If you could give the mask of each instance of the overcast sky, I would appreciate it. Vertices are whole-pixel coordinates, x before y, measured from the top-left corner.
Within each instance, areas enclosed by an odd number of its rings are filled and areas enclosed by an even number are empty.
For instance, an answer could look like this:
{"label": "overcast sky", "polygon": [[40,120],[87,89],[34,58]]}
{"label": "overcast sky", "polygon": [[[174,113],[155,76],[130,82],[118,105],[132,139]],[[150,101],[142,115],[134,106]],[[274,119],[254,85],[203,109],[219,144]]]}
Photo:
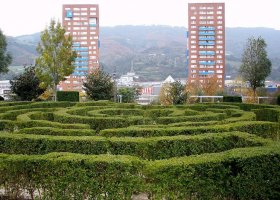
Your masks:
{"label": "overcast sky", "polygon": [[280,0],[220,0],[202,0],[142,0],[1,0],[0,5],[0,28],[5,35],[14,36],[29,34],[42,31],[49,23],[52,18],[61,20],[62,5],[65,4],[89,3],[94,4],[99,4],[100,8],[100,26],[133,25],[166,25],[187,27],[187,5],[191,2],[225,2],[226,6],[226,27],[268,27],[280,30]]}

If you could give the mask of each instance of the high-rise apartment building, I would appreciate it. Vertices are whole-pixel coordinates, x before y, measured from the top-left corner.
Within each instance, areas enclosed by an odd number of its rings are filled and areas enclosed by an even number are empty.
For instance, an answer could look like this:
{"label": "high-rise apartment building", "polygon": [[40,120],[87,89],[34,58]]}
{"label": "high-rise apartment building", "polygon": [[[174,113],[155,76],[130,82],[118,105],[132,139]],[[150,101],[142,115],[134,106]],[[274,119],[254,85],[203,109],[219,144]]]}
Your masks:
{"label": "high-rise apartment building", "polygon": [[199,82],[202,84],[209,84],[209,78],[214,77],[217,79],[218,84],[220,88],[224,88],[225,64],[225,3],[188,3],[188,49],[187,53],[188,75],[188,81],[193,82]]}
{"label": "high-rise apartment building", "polygon": [[66,34],[71,35],[73,40],[73,49],[77,52],[78,56],[75,61],[75,68],[74,72],[63,81],[59,85],[59,89],[64,90],[71,90],[82,91],[82,84],[87,74],[99,68],[99,6],[95,4],[69,4],[67,5],[63,5],[62,14],[62,24],[66,30]]}

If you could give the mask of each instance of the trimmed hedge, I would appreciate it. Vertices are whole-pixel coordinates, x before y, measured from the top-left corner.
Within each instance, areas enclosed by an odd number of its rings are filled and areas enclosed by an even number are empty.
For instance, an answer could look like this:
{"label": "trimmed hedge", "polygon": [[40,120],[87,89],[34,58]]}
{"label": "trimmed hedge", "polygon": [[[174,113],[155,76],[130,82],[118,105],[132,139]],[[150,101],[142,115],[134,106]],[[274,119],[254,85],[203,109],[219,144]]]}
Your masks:
{"label": "trimmed hedge", "polygon": [[266,138],[270,138],[278,140],[280,132],[279,123],[268,122],[256,121],[246,121],[242,122],[237,122],[228,124],[216,125],[207,126],[191,127],[168,127],[163,128],[149,127],[145,128],[139,127],[133,127],[114,129],[106,129],[100,131],[100,135],[107,137],[151,137],[164,136],[187,135],[193,135],[205,133],[218,133],[232,131],[240,131],[249,133],[257,135]]}
{"label": "trimmed hedge", "polygon": [[48,127],[34,127],[30,128],[24,128],[18,131],[18,133],[22,134],[26,134],[43,135],[47,135],[64,136],[92,136],[96,135],[96,132],[94,130],[88,129],[64,129]]}
{"label": "trimmed hedge", "polygon": [[260,121],[267,121],[276,122],[280,122],[280,108],[276,109],[277,108],[265,108],[263,109],[257,109],[253,110],[256,115],[257,118],[256,119]]}
{"label": "trimmed hedge", "polygon": [[[95,137],[83,137],[73,136],[69,137],[40,135],[43,129],[35,129],[26,129],[20,133],[29,133],[34,134],[38,131],[38,135],[28,135],[14,134],[0,133],[0,152],[5,153],[28,154],[43,154],[57,151],[88,154],[104,154],[108,153],[116,155],[118,154],[125,155],[133,155],[145,159],[160,159],[197,154],[225,151],[234,148],[238,148],[252,146],[259,146],[267,144],[267,140],[245,133],[235,132],[215,134],[211,133],[193,136],[156,137],[152,138],[106,138],[94,136]],[[63,130],[64,135],[68,130]],[[52,134],[58,133],[54,130]]]}
{"label": "trimmed hedge", "polygon": [[77,91],[57,91],[57,101],[62,101],[75,102],[79,102],[79,92]]}
{"label": "trimmed hedge", "polygon": [[6,190],[13,191],[15,195],[20,194],[19,189],[26,189],[34,198],[34,192],[39,190],[41,195],[48,199],[131,199],[132,194],[140,192],[144,192],[154,199],[239,199],[243,200],[248,199],[279,199],[280,195],[280,145],[274,145],[272,146],[235,149],[220,153],[214,153],[156,161],[142,161],[134,157],[128,156],[116,156],[104,155],[94,156],[65,153],[53,153],[46,155],[29,155],[14,155],[0,154],[0,185],[5,186]]}
{"label": "trimmed hedge", "polygon": [[223,102],[231,102],[242,103],[242,97],[240,96],[223,96]]}
{"label": "trimmed hedge", "polygon": [[235,149],[226,152],[211,154],[206,154],[181,158],[174,158],[167,160],[156,161],[148,163],[145,169],[145,173],[146,181],[149,185],[150,191],[154,199],[210,199],[239,199],[243,200],[252,199],[279,199],[280,195],[280,145],[275,146]]}
{"label": "trimmed hedge", "polygon": [[143,189],[143,179],[140,175],[144,164],[137,158],[128,156],[112,156],[108,155],[94,156],[65,153],[52,153],[47,155],[34,156],[18,155],[10,155],[0,154],[0,185],[5,186],[6,192],[13,193],[14,199],[18,199],[22,189],[27,191],[31,197],[35,198],[35,193],[42,195],[43,199],[54,199],[58,200],[73,199],[131,199],[132,194]]}

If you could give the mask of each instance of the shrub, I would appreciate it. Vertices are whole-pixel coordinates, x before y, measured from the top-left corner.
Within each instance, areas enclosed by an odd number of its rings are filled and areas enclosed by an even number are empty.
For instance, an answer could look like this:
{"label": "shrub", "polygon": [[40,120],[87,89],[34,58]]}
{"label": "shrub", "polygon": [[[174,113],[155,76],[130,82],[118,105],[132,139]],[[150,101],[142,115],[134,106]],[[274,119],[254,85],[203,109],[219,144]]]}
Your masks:
{"label": "shrub", "polygon": [[195,156],[176,158],[165,160],[161,160],[147,163],[145,167],[145,173],[146,180],[149,184],[149,189],[155,200],[156,199],[231,199],[279,199],[280,195],[279,185],[280,183],[280,149],[278,145],[271,147],[259,147],[236,149],[220,153],[206,154]]}
{"label": "shrub", "polygon": [[257,120],[262,121],[263,121],[280,122],[280,109],[272,108],[266,108],[262,109],[257,109],[253,110],[256,115],[257,119]]}
{"label": "shrub", "polygon": [[77,91],[57,91],[57,101],[64,101],[75,102],[79,102],[79,92]]}
{"label": "shrub", "polygon": [[4,97],[0,96],[0,101],[4,101],[5,100]]}
{"label": "shrub", "polygon": [[280,95],[278,95],[277,98],[277,105],[280,105]]}
{"label": "shrub", "polygon": [[223,102],[233,102],[242,103],[242,97],[238,96],[223,96]]}
{"label": "shrub", "polygon": [[15,199],[19,199],[20,191],[24,190],[34,197],[35,190],[40,192],[38,193],[43,195],[43,199],[131,199],[132,194],[140,189],[144,187],[143,178],[139,175],[144,164],[137,158],[129,156],[113,156],[109,155],[95,156],[65,153],[52,153],[47,155],[34,155],[30,156],[22,155],[10,155],[0,154],[0,182],[1,186],[5,186],[6,191],[10,191],[14,193]]}
{"label": "shrub", "polygon": [[[193,136],[155,137],[151,138],[107,138],[94,136],[90,137],[78,137],[81,136],[94,134],[88,130],[82,130],[78,131],[65,129],[61,130],[46,128],[29,128],[18,131],[24,135],[14,134],[0,133],[0,150],[4,153],[31,154],[43,154],[57,151],[88,154],[104,154],[109,153],[115,155],[130,155],[137,156],[143,159],[155,160],[197,154],[217,152],[225,151],[233,148],[237,148],[253,146],[260,146],[266,144],[266,140],[245,133],[235,132],[223,133],[215,134],[211,133]],[[66,135],[64,136],[55,136],[57,135]],[[44,134],[49,134],[48,136]]]}

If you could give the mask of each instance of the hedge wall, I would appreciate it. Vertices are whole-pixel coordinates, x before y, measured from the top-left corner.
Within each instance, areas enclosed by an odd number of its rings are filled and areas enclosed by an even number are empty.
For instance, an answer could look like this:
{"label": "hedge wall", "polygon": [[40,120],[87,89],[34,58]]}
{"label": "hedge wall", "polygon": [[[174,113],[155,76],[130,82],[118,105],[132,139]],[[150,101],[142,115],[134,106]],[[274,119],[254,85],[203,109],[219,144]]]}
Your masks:
{"label": "hedge wall", "polygon": [[11,155],[0,154],[0,185],[5,187],[8,192],[13,193],[9,195],[17,199],[20,190],[25,189],[29,193],[31,197],[35,197],[35,193],[39,194],[44,199],[54,199],[58,200],[73,199],[131,199],[132,194],[142,189],[144,184],[141,176],[138,176],[142,170],[143,164],[139,159],[128,156],[112,156],[108,155],[96,156],[89,156],[66,153],[52,153],[47,155],[41,156]]}
{"label": "hedge wall", "polygon": [[278,146],[256,147],[235,149],[220,153],[207,154],[156,161],[142,161],[134,157],[126,156],[115,156],[105,155],[95,156],[64,153],[53,153],[41,156],[31,155],[14,155],[0,154],[0,184],[16,195],[17,189],[26,189],[33,197],[35,192],[40,191],[44,198],[55,199],[131,199],[132,194],[140,192],[144,192],[150,195],[154,199],[252,199],[279,199],[280,195],[280,147]]}
{"label": "hedge wall", "polygon": [[242,103],[242,97],[238,96],[223,96],[223,102],[231,102]]}
{"label": "hedge wall", "polygon": [[79,92],[77,91],[57,91],[57,101],[62,101],[75,102],[79,102]]}
{"label": "hedge wall", "polygon": [[[94,137],[86,137],[70,136],[66,137],[60,136],[52,136],[40,135],[42,129],[33,129],[34,133],[38,130],[38,135],[25,135],[18,134],[0,133],[0,152],[5,153],[28,154],[45,154],[51,152],[67,152],[89,154],[105,154],[107,153],[117,155],[132,155],[140,157],[144,159],[162,159],[181,156],[214,152],[219,152],[235,148],[265,145],[268,141],[246,133],[236,132],[215,134],[211,133],[192,136],[156,137],[150,138],[105,138],[96,136]],[[28,133],[31,129],[26,129],[26,131],[21,131],[21,133]],[[63,130],[66,136],[68,130]]]}
{"label": "hedge wall", "polygon": [[217,154],[205,154],[196,156],[192,156],[184,158],[175,158],[167,160],[156,161],[148,164],[145,169],[146,180],[152,193],[154,198],[177,199],[240,199],[244,200],[251,199],[279,199],[280,195],[280,145],[271,147],[261,148],[257,147],[253,148],[234,149],[229,151]]}

